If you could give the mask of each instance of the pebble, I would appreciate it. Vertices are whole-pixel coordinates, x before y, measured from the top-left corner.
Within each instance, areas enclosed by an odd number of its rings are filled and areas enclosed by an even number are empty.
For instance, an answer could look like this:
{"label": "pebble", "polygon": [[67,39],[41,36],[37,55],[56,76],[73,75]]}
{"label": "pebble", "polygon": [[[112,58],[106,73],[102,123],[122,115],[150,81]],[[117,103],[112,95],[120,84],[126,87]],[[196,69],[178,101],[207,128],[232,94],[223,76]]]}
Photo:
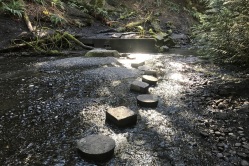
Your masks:
{"label": "pebble", "polygon": [[241,145],[241,143],[235,143],[235,144],[236,147],[240,147]]}
{"label": "pebble", "polygon": [[217,157],[219,158],[223,158],[224,157],[222,153],[217,153]]}
{"label": "pebble", "polygon": [[209,134],[208,133],[204,131],[200,131],[200,135],[204,137],[209,137]]}
{"label": "pebble", "polygon": [[225,139],[225,137],[219,137],[219,141],[224,141]]}
{"label": "pebble", "polygon": [[241,162],[241,166],[249,166],[249,164],[246,160],[242,160]]}
{"label": "pebble", "polygon": [[239,127],[236,129],[243,131],[244,130],[243,127]]}
{"label": "pebble", "polygon": [[237,154],[239,157],[246,158],[248,157],[245,153],[239,152]]}
{"label": "pebble", "polygon": [[216,136],[220,136],[222,134],[218,131],[216,131],[215,134]]}
{"label": "pebble", "polygon": [[242,146],[243,148],[248,149],[249,149],[249,145],[247,144],[246,144]]}

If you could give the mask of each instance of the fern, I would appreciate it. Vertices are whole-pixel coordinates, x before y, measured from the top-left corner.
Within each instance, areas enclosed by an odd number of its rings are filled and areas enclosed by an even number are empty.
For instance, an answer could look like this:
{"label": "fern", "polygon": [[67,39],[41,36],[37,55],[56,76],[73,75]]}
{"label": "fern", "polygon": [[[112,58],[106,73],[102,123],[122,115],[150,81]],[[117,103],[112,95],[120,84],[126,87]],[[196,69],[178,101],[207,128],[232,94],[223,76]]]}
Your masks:
{"label": "fern", "polygon": [[12,15],[19,16],[17,17],[22,17],[22,15],[24,12],[24,6],[20,1],[16,1],[12,0],[12,1],[6,4],[6,3],[1,2],[2,4],[2,9],[3,11],[8,13]]}

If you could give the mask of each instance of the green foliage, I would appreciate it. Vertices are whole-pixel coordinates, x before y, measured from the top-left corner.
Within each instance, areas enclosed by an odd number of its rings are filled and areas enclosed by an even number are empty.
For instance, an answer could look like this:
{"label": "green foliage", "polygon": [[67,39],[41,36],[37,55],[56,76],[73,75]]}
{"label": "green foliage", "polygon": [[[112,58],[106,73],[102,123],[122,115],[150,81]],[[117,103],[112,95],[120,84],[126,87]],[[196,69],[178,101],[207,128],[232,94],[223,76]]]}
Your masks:
{"label": "green foliage", "polygon": [[62,25],[66,23],[66,20],[61,16],[57,14],[50,14],[50,20],[53,24],[58,25]]}
{"label": "green foliage", "polygon": [[52,6],[55,7],[59,8],[63,10],[64,10],[64,3],[62,1],[58,0],[52,0],[51,3]]}
{"label": "green foliage", "polygon": [[17,0],[16,2],[15,0],[9,1],[5,1],[5,2],[2,0],[0,2],[0,11],[3,12],[10,14],[15,16],[22,17],[24,10],[24,6],[22,2]]}
{"label": "green foliage", "polygon": [[249,0],[210,0],[208,8],[205,13],[200,15],[200,24],[193,28],[193,33],[197,40],[197,44],[202,47],[202,53],[207,56],[222,60],[226,62],[241,63],[245,63],[249,64],[249,10]]}
{"label": "green foliage", "polygon": [[44,6],[45,5],[45,1],[43,0],[33,0],[34,2],[40,4]]}

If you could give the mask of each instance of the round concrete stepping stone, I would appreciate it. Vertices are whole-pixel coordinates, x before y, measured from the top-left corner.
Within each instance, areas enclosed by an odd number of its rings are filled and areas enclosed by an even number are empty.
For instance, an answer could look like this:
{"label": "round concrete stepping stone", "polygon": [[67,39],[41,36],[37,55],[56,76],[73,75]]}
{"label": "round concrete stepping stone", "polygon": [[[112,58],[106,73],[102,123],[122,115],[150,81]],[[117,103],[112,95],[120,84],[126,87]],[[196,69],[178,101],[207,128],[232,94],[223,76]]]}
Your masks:
{"label": "round concrete stepping stone", "polygon": [[142,71],[152,70],[151,69],[151,67],[144,65],[143,66],[139,66],[138,69]]}
{"label": "round concrete stepping stone", "polygon": [[149,84],[150,85],[156,85],[158,80],[156,77],[148,75],[143,75],[142,77],[142,81]]}
{"label": "round concrete stepping stone", "polygon": [[139,62],[135,62],[131,63],[131,66],[134,68],[139,68],[137,67],[142,66],[146,63],[143,61]]}
{"label": "round concrete stepping stone", "polygon": [[111,122],[119,127],[128,127],[136,124],[137,120],[137,114],[133,111],[123,106],[119,106],[121,107],[112,108],[108,109],[106,113],[106,120],[107,122]]}
{"label": "round concrete stepping stone", "polygon": [[158,97],[154,95],[144,94],[146,95],[141,95],[137,96],[137,103],[139,106],[146,107],[153,107],[151,108],[157,107],[158,103]]}
{"label": "round concrete stepping stone", "polygon": [[130,90],[133,91],[141,93],[148,93],[149,84],[141,81],[137,81],[137,80],[133,82],[130,86]]}
{"label": "round concrete stepping stone", "polygon": [[101,135],[91,135],[77,141],[77,147],[82,157],[83,157],[88,160],[95,161],[108,161],[113,156],[114,152],[115,145],[115,141],[111,138],[107,136]]}
{"label": "round concrete stepping stone", "polygon": [[158,75],[158,74],[156,70],[145,70],[144,73],[146,75],[153,75],[155,77],[159,76]]}

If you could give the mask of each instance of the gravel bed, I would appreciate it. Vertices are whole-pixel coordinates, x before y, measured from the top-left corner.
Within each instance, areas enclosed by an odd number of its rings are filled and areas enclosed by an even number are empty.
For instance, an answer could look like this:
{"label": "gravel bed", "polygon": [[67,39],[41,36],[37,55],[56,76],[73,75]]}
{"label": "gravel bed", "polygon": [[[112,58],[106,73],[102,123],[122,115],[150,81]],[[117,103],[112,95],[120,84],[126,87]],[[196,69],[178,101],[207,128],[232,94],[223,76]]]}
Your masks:
{"label": "gravel bed", "polygon": [[[235,68],[221,67],[193,56],[191,52],[182,52],[178,54],[174,53],[153,55],[148,55],[145,64],[158,72],[158,84],[149,88],[149,93],[159,96],[158,108],[143,108],[137,106],[136,97],[140,93],[130,92],[130,85],[133,81],[142,79],[142,73],[137,69],[124,67],[123,61],[132,63],[133,59],[120,59],[110,58],[104,59],[92,58],[83,58],[79,57],[55,60],[42,59],[25,62],[18,70],[23,71],[16,74],[3,73],[0,82],[0,136],[0,165],[90,165],[174,165],[178,166],[201,165],[222,165],[226,166],[233,165],[249,165],[248,120],[249,110],[248,94],[249,88],[249,76],[246,70],[241,71]],[[79,156],[76,149],[76,141],[92,134],[101,134],[112,137],[116,142],[115,155],[111,160],[105,163],[97,163],[86,161]],[[105,122],[105,112],[111,107],[126,106],[138,114],[137,126],[121,129]],[[38,64],[40,70],[31,70]]]}

